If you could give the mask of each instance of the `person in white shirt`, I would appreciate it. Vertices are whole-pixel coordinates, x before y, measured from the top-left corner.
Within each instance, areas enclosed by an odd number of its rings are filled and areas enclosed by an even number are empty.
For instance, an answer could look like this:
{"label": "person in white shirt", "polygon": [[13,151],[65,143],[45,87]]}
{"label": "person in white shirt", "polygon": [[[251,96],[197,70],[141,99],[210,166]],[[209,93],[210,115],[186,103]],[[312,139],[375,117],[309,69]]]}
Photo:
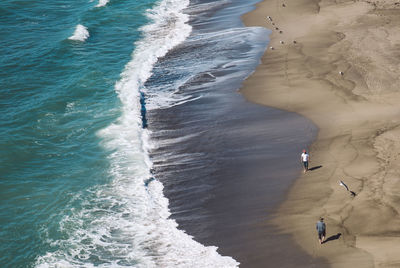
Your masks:
{"label": "person in white shirt", "polygon": [[307,153],[305,149],[304,149],[301,155],[301,160],[303,164],[304,170],[304,174],[307,170],[308,172],[308,166],[310,157],[308,153]]}

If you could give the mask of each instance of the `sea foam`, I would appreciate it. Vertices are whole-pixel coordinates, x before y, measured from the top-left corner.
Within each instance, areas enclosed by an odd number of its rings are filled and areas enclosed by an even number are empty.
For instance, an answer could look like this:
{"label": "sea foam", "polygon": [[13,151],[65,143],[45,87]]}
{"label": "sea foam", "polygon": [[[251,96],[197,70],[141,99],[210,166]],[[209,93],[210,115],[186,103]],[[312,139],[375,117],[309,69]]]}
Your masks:
{"label": "sea foam", "polygon": [[110,0],[99,0],[98,4],[94,7],[102,7],[106,6],[109,1]]}
{"label": "sea foam", "polygon": [[79,23],[76,27],[74,32],[73,35],[68,38],[70,40],[79,41],[83,42],[90,36],[89,33],[89,32],[86,27],[80,24]]}
{"label": "sea foam", "polygon": [[131,60],[125,67],[115,88],[121,103],[121,116],[112,124],[98,132],[103,146],[108,153],[110,183],[94,187],[87,193],[75,196],[77,200],[83,199],[82,206],[67,213],[60,223],[60,231],[66,234],[66,239],[48,242],[57,246],[58,250],[49,252],[37,259],[36,266],[41,267],[164,267],[237,267],[238,263],[232,258],[219,255],[216,247],[203,245],[197,242],[189,235],[177,228],[178,224],[170,218],[169,201],[163,194],[163,184],[151,175],[152,164],[148,152],[153,145],[149,135],[149,130],[142,128],[141,97],[145,83],[152,76],[152,70],[159,58],[164,56],[173,48],[184,41],[191,34],[191,27],[188,23],[190,17],[182,12],[189,4],[189,0],[163,0],[147,13],[151,23],[141,28],[143,38],[137,42]]}

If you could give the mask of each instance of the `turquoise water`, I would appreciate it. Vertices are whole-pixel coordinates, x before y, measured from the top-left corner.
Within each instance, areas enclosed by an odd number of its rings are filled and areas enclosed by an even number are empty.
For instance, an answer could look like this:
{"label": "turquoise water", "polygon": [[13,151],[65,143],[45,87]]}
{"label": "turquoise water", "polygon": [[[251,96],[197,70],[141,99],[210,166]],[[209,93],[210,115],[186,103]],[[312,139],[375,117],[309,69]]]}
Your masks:
{"label": "turquoise water", "polygon": [[[47,239],[57,240],[65,237],[66,233],[59,228],[59,223],[72,208],[80,206],[84,197],[77,198],[77,193],[88,195],[85,191],[95,185],[107,183],[111,180],[108,170],[107,151],[102,148],[96,132],[108,125],[120,115],[120,103],[114,90],[114,85],[134,49],[134,42],[140,38],[141,34],[138,28],[150,20],[143,13],[154,5],[154,1],[138,1],[113,1],[112,5],[99,8],[93,7],[98,3],[83,1],[1,1],[0,6],[0,72],[1,82],[0,115],[1,119],[0,158],[0,191],[1,195],[0,212],[1,236],[0,251],[0,267],[27,267],[32,265],[37,257],[52,249]],[[90,36],[85,42],[67,40],[79,22],[89,28]]]}

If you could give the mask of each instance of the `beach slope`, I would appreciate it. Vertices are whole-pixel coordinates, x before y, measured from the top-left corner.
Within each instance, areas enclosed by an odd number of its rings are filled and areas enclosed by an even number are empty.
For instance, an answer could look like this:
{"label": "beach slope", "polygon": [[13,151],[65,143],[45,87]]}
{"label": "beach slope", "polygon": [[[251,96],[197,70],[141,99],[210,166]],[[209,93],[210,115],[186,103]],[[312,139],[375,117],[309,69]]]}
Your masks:
{"label": "beach slope", "polygon": [[[284,204],[280,208],[274,220],[283,233],[291,234],[296,242],[311,256],[326,258],[332,267],[400,267],[400,216],[400,111],[399,107],[400,99],[400,33],[398,29],[400,22],[400,2],[391,1],[277,0],[265,0],[253,11],[243,16],[246,26],[261,26],[273,30],[270,44],[257,69],[245,82],[241,91],[248,100],[261,104],[298,113],[312,120],[319,128],[318,138],[309,149],[311,156],[311,170],[300,177],[293,185]],[[315,224],[320,216],[325,217],[328,241],[320,245],[316,236]],[[338,184],[340,180],[346,183],[355,196]]]}

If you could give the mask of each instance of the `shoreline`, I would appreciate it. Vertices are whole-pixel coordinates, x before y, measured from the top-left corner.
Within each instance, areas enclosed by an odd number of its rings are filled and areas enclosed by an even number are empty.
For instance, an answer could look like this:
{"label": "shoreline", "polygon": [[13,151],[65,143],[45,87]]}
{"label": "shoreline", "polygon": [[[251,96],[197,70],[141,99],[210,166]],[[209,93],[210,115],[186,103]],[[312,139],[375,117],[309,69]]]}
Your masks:
{"label": "shoreline", "polygon": [[[256,9],[242,16],[245,26],[259,26],[273,29],[269,46],[261,60],[256,70],[244,83],[240,91],[249,101],[297,113],[311,120],[320,129],[317,138],[309,149],[311,156],[311,167],[321,167],[306,173],[296,180],[290,190],[286,200],[280,207],[272,222],[285,234],[290,234],[299,246],[312,257],[326,259],[332,267],[395,267],[400,265],[400,258],[396,250],[400,237],[399,199],[397,193],[400,188],[400,182],[397,176],[400,170],[400,158],[397,152],[400,148],[400,122],[398,118],[399,110],[396,105],[400,100],[398,72],[399,59],[395,57],[398,53],[397,45],[400,41],[400,34],[395,31],[399,22],[400,6],[394,1],[346,1],[286,0],[265,0],[256,5]],[[314,225],[321,215],[327,224],[327,243],[319,246]],[[353,197],[337,183],[342,179],[357,195]],[[272,21],[267,20],[266,16],[272,16]]]}
{"label": "shoreline", "polygon": [[[315,137],[316,128],[309,120],[296,114],[248,102],[238,91],[244,79],[254,71],[269,42],[270,31],[262,28],[245,28],[240,16],[253,9],[256,1],[247,2],[233,1],[228,3],[215,1],[206,8],[200,3],[200,10],[196,12],[196,5],[187,10],[192,28],[192,34],[183,42],[157,63],[154,68],[154,82],[160,78],[162,83],[171,73],[173,79],[190,75],[179,88],[178,96],[189,97],[193,100],[160,109],[149,109],[146,113],[152,140],[156,142],[149,155],[152,160],[152,175],[163,184],[163,193],[167,200],[171,219],[175,220],[180,230],[184,231],[209,250],[217,249],[218,256],[232,258],[240,263],[240,267],[263,267],[267,264],[274,267],[308,267],[312,258],[297,246],[289,235],[280,234],[275,227],[268,223],[286,194],[301,168],[297,160],[297,152],[302,149],[302,144],[310,144]],[[289,254],[283,258],[280,253],[283,247]],[[202,263],[194,262],[195,267]],[[295,134],[292,129],[299,129]]]}

